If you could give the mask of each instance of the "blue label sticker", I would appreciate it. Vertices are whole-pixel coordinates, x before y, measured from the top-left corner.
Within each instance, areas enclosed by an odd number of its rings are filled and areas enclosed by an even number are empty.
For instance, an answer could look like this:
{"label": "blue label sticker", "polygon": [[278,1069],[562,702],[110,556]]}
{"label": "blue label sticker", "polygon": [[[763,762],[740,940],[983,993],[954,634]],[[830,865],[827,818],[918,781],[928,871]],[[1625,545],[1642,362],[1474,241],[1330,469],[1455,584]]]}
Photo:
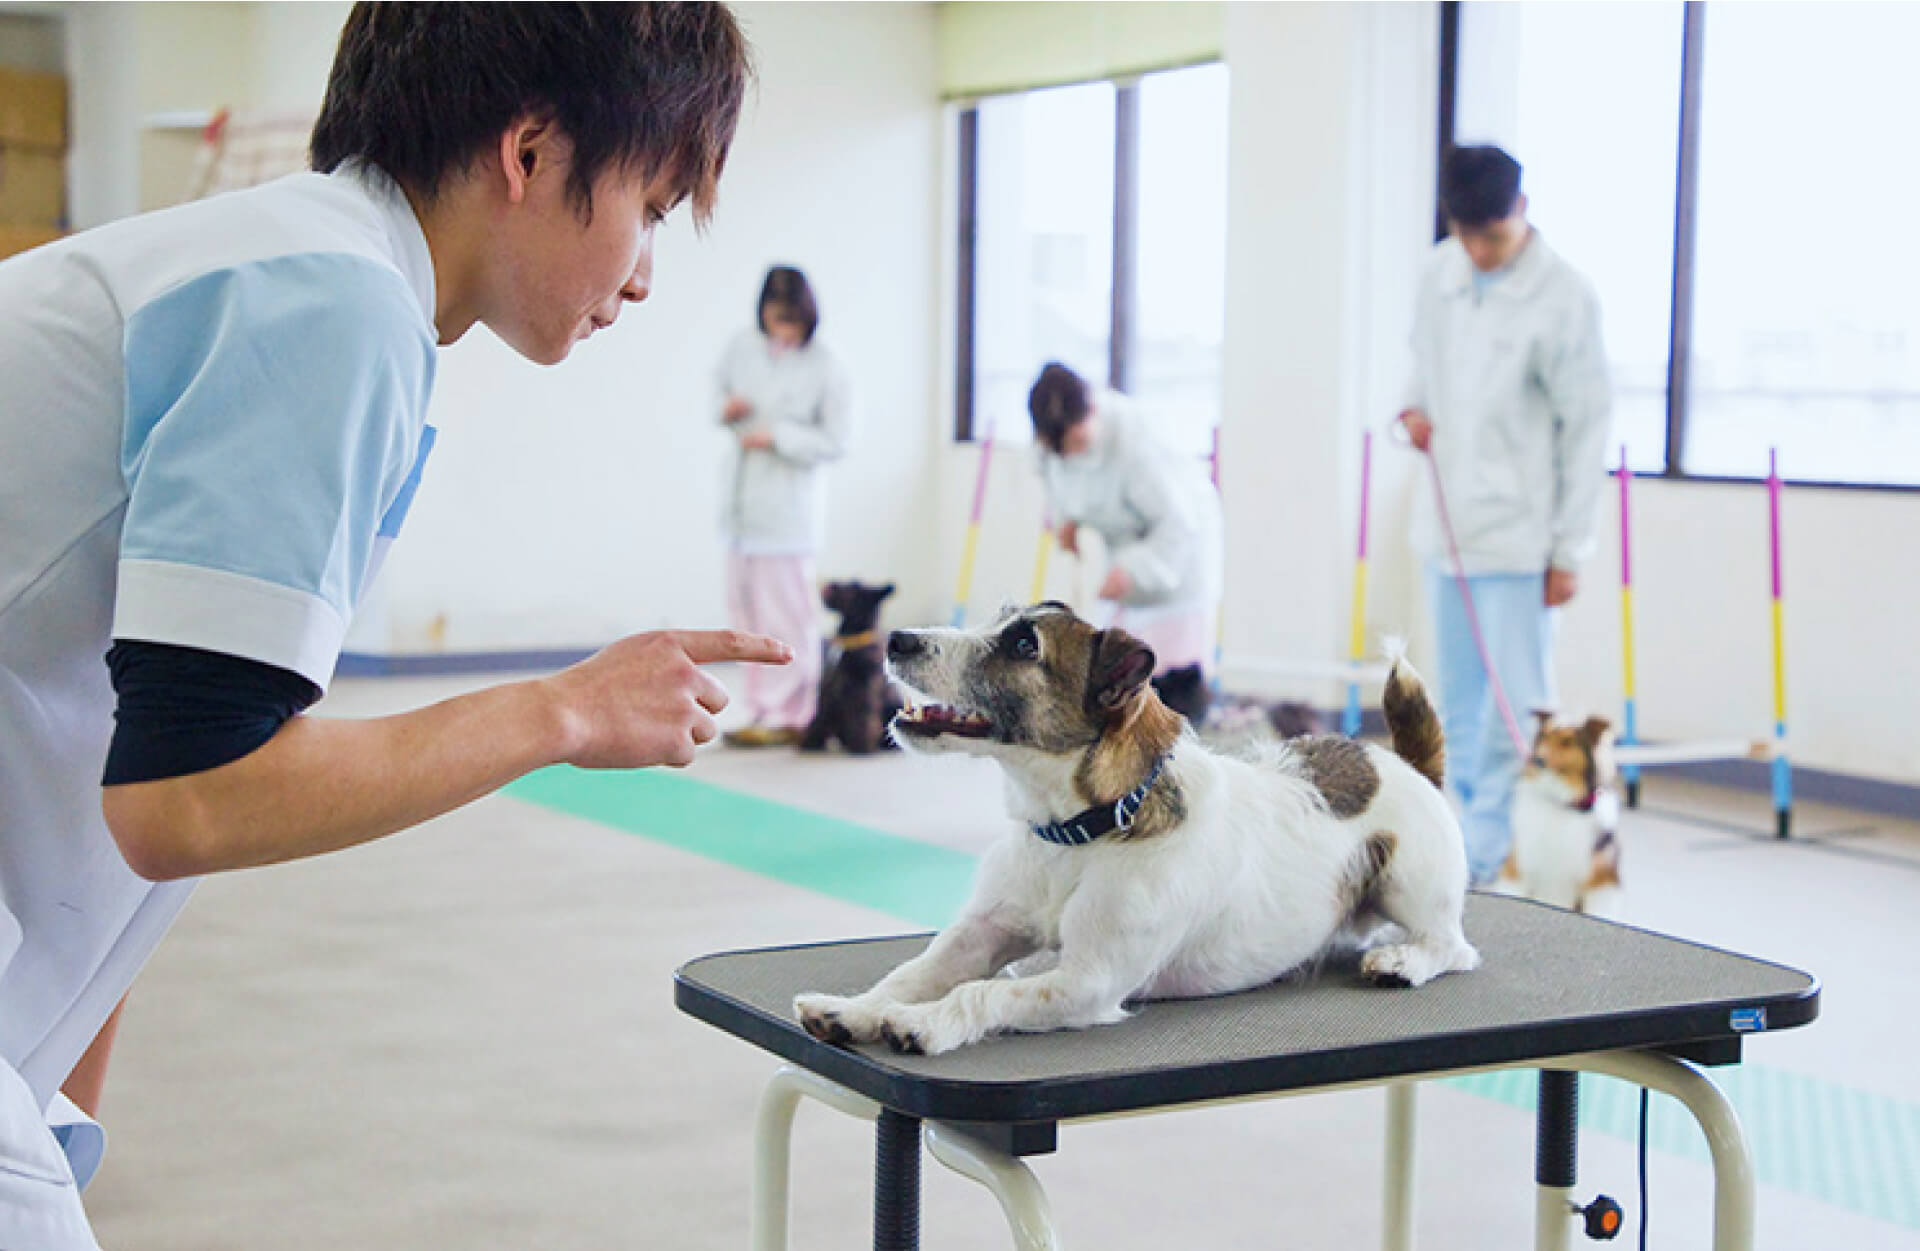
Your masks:
{"label": "blue label sticker", "polygon": [[1730,1025],[1735,1032],[1742,1033],[1766,1030],[1766,1011],[1764,1007],[1733,1010],[1730,1014]]}

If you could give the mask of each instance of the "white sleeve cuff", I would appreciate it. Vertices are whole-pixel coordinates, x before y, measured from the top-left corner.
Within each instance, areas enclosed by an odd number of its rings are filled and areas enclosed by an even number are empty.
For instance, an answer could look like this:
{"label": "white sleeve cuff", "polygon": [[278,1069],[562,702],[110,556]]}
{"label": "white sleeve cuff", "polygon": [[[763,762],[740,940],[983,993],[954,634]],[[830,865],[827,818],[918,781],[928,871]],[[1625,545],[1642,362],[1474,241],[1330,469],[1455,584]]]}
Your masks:
{"label": "white sleeve cuff", "polygon": [[260,579],[203,567],[151,560],[127,559],[120,562],[112,637],[196,648],[241,657],[296,672],[324,689],[330,681],[349,623],[324,599]]}

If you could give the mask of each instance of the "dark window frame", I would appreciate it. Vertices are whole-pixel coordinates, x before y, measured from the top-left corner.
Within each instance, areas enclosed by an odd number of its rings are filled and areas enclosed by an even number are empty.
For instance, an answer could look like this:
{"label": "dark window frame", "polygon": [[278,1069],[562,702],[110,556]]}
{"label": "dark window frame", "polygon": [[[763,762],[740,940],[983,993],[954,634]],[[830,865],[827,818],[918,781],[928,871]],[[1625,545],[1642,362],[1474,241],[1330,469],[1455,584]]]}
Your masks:
{"label": "dark window frame", "polygon": [[[1658,471],[1632,471],[1635,477],[1715,484],[1752,484],[1767,481],[1758,475],[1703,474],[1686,470],[1684,456],[1690,404],[1697,222],[1698,218],[1703,74],[1708,0],[1685,0],[1683,7],[1674,228],[1674,256],[1670,303],[1669,352],[1666,391],[1665,467]],[[1454,139],[1459,65],[1460,0],[1440,0],[1437,155],[1442,156]],[[1782,480],[1798,488],[1853,492],[1920,494],[1920,482],[1859,482],[1812,479],[1784,475]],[[1440,208],[1436,176],[1435,201],[1436,241],[1446,238],[1447,224]]]}

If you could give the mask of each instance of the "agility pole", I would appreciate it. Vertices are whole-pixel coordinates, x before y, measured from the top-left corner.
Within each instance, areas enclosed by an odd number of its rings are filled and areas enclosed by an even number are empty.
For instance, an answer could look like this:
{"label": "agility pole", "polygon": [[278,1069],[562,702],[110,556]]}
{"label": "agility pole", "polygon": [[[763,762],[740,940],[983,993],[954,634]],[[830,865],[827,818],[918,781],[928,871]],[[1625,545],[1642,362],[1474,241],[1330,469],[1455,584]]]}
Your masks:
{"label": "agility pole", "polygon": [[[1225,607],[1223,579],[1220,597],[1216,604],[1215,627],[1213,645],[1213,669],[1211,682],[1212,694],[1216,699],[1221,695],[1223,672]],[[1221,494],[1221,427],[1217,424],[1212,428],[1209,457],[1210,481],[1215,491],[1216,499],[1222,501],[1222,527],[1224,531],[1224,506]]]}
{"label": "agility pole", "polygon": [[[1620,448],[1618,468],[1621,603],[1623,679],[1623,727],[1618,742],[1621,747],[1630,748],[1638,744],[1630,531],[1630,489],[1631,473],[1628,466],[1627,448],[1624,442]],[[1640,792],[1640,765],[1626,763],[1622,768],[1628,806],[1637,808]]]}
{"label": "agility pole", "polygon": [[1341,730],[1350,737],[1358,736],[1362,725],[1360,698],[1360,672],[1365,659],[1365,632],[1368,559],[1368,526],[1370,493],[1372,433],[1369,429],[1363,435],[1357,550],[1353,579],[1352,612],[1349,660],[1351,667],[1347,687],[1347,699]]}
{"label": "agility pole", "polygon": [[1053,525],[1050,510],[1043,508],[1043,518],[1038,539],[1035,565],[1029,603],[1039,603],[1047,598],[1045,593],[1050,553],[1053,543]]}
{"label": "agility pole", "polygon": [[1780,519],[1783,484],[1777,468],[1777,448],[1770,448],[1768,486],[1770,550],[1774,725],[1774,753],[1771,766],[1773,799],[1776,813],[1777,836],[1782,839],[1790,838],[1792,797],[1791,771],[1788,759],[1786,693],[1784,661],[1781,532]]}
{"label": "agility pole", "polygon": [[985,429],[958,578],[951,624],[956,630],[964,627],[970,598],[994,443],[994,425],[990,418]]}

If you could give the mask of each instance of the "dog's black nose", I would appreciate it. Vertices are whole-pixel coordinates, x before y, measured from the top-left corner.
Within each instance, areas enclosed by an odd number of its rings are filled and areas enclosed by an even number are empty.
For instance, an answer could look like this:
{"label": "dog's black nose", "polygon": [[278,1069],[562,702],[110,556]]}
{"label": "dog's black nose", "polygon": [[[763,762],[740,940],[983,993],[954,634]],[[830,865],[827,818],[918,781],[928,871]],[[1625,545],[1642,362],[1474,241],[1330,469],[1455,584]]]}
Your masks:
{"label": "dog's black nose", "polygon": [[898,630],[890,633],[887,646],[887,653],[890,659],[903,659],[919,654],[925,650],[925,644],[919,635],[912,631]]}

